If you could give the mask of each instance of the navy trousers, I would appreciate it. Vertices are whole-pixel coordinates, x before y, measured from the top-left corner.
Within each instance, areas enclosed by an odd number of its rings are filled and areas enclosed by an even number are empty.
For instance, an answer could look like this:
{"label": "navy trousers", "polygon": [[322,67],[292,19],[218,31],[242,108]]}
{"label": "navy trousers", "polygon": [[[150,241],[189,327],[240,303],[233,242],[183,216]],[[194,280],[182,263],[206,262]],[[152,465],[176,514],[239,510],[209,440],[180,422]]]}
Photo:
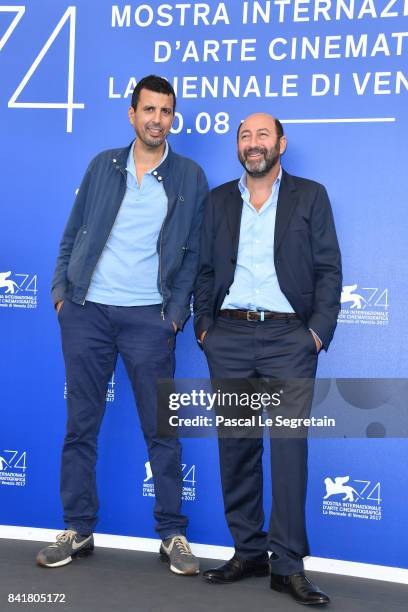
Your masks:
{"label": "navy trousers", "polygon": [[[271,438],[272,508],[268,534],[264,530],[263,489],[263,471],[262,466],[263,438],[222,438],[218,439],[222,487],[226,519],[234,541],[236,554],[243,559],[266,561],[268,549],[274,553],[270,559],[272,571],[277,574],[286,575],[303,571],[303,557],[309,554],[309,549],[305,524],[305,508],[307,477],[307,438]],[[313,384],[317,363],[317,354],[314,341],[309,330],[297,319],[271,319],[261,322],[254,322],[219,317],[204,338],[203,348],[207,358],[212,379],[231,379],[261,378],[280,379],[311,379]],[[306,400],[310,409],[311,395],[310,391]]]}
{"label": "navy trousers", "polygon": [[187,524],[187,518],[181,514],[182,475],[181,470],[181,446],[176,438],[162,438],[157,435],[157,378],[173,378],[175,367],[174,349],[175,345],[175,334],[171,320],[167,318],[163,321],[160,315],[161,305],[127,307],[109,306],[88,302],[83,306],[65,300],[57,317],[60,323],[67,384],[67,429],[62,453],[61,476],[61,493],[65,524],[83,534],[92,533],[97,522],[98,502],[95,471],[97,456],[97,439],[105,409],[105,400],[108,384],[114,370],[118,354],[122,356],[133,390],[153,475],[156,499],[154,510],[156,530],[162,539],[174,534],[184,534]]}

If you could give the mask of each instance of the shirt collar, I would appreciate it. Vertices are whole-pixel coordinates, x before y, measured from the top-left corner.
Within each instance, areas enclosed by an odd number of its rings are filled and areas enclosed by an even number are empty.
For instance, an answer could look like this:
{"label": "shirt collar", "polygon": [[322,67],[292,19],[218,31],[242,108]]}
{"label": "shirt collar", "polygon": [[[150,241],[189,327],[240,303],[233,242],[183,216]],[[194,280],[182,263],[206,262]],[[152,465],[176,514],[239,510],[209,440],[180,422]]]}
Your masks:
{"label": "shirt collar", "polygon": [[[244,172],[241,177],[238,184],[241,193],[243,196],[245,192],[248,192],[247,183],[247,174],[244,170]],[[281,181],[282,175],[282,166],[280,166],[280,169],[277,177],[272,187],[273,191],[274,187],[279,185]]]}
{"label": "shirt collar", "polygon": [[[134,149],[136,138],[131,145],[127,160],[126,169],[129,172],[136,178],[136,171],[134,159]],[[168,155],[169,150],[169,146],[166,139],[165,144],[165,149],[162,157],[156,166],[144,174],[152,174],[166,159]]]}

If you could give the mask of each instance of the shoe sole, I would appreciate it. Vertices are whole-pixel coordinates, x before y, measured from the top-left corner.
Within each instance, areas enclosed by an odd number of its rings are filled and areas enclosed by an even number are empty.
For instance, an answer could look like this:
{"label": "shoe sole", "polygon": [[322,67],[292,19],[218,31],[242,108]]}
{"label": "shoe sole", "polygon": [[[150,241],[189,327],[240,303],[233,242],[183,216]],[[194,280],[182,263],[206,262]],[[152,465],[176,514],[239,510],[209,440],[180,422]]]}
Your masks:
{"label": "shoe sole", "polygon": [[169,558],[166,554],[161,551],[160,552],[159,556],[160,560],[164,563],[166,563],[169,565],[169,569],[174,573],[178,575],[190,576],[194,575],[194,576],[199,574],[199,569],[195,570],[194,569],[185,571],[184,572],[178,569],[174,566],[171,563]]}
{"label": "shoe sole", "polygon": [[253,572],[254,573],[247,574],[243,576],[237,580],[222,580],[218,579],[215,577],[210,577],[204,576],[204,578],[207,582],[217,584],[232,584],[239,581],[247,578],[256,577],[266,577],[270,575],[270,573],[269,569],[265,569],[265,570]]}
{"label": "shoe sole", "polygon": [[46,563],[42,561],[38,556],[36,562],[38,566],[49,568],[55,568],[62,567],[70,563],[77,558],[81,557],[85,557],[91,555],[95,549],[92,548],[88,548],[81,550],[62,560],[55,563]]}

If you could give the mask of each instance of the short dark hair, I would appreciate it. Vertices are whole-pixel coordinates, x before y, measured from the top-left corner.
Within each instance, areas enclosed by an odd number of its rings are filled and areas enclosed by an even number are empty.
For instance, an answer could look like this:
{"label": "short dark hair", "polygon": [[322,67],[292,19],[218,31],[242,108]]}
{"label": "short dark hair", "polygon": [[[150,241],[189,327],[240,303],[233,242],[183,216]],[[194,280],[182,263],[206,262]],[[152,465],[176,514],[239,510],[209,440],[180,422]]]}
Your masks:
{"label": "short dark hair", "polygon": [[[280,139],[283,135],[284,137],[284,130],[282,124],[279,119],[275,118],[274,117],[275,126],[277,134],[277,137]],[[243,122],[241,122],[238,127],[237,134],[237,140],[238,140],[241,127]]]}
{"label": "short dark hair", "polygon": [[173,96],[173,112],[175,111],[176,105],[176,97],[175,92],[171,84],[165,79],[156,75],[149,75],[139,80],[133,92],[131,101],[131,105],[135,111],[136,110],[140,95],[141,90],[144,89],[155,92]]}

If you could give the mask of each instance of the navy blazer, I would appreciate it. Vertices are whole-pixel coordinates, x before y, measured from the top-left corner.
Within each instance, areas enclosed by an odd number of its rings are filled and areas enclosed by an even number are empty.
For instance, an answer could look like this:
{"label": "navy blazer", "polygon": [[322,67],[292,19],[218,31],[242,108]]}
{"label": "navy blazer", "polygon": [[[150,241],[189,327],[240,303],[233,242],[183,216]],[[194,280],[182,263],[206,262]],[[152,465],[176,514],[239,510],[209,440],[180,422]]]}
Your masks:
{"label": "navy blazer", "polygon": [[[327,350],[337,323],[342,285],[341,258],[332,212],[326,189],[320,183],[290,175],[283,170],[277,206],[274,240],[274,260],[278,281],[281,289],[296,313],[306,326],[312,328],[322,340],[323,349]],[[237,179],[212,189],[207,203],[201,235],[199,270],[194,292],[195,330],[197,338],[213,324],[234,279],[239,242],[240,224],[243,203]]]}

